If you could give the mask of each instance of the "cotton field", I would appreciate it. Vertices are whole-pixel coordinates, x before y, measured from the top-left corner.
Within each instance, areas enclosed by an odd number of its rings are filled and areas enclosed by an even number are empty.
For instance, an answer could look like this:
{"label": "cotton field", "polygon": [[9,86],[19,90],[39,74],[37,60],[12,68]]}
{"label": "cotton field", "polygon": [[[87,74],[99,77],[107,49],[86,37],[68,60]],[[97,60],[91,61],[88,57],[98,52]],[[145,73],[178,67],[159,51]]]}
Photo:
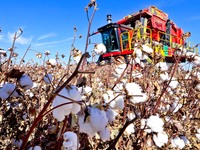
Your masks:
{"label": "cotton field", "polygon": [[[118,64],[114,62],[110,65],[98,66],[94,63],[85,64],[84,69],[81,69],[80,64],[68,66],[57,62],[53,65],[48,61],[44,66],[25,64],[20,65],[15,64],[7,70],[2,66],[0,81],[1,88],[0,89],[1,110],[0,117],[1,131],[0,141],[1,149],[20,149],[25,140],[25,149],[96,149],[163,149],[199,149],[199,132],[200,128],[199,123],[199,108],[200,104],[199,85],[200,74],[199,67],[194,64],[188,63],[189,68],[183,67],[178,61],[170,65],[162,61],[162,65],[169,66],[163,70],[155,65],[150,64],[134,69],[134,63],[124,64],[125,67],[121,68],[122,64]],[[67,69],[69,73],[66,75]]]}

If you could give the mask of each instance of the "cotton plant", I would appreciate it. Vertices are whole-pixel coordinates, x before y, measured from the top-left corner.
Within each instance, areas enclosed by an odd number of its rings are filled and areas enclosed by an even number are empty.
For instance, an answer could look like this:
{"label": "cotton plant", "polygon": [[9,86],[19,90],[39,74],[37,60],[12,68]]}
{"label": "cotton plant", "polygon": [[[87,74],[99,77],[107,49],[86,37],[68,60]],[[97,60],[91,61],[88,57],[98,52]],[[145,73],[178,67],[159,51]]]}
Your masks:
{"label": "cotton plant", "polygon": [[142,90],[141,86],[136,83],[132,82],[130,83],[126,83],[125,87],[127,94],[130,98],[130,101],[135,104],[137,103],[144,102],[147,100],[147,96],[146,93],[143,93]]}
{"label": "cotton plant", "polygon": [[64,142],[63,140],[63,146],[64,150],[77,150],[79,146],[78,141],[77,134],[73,132],[69,131],[68,131],[63,134],[63,138]]}
{"label": "cotton plant", "polygon": [[90,107],[88,106],[86,110],[86,113],[82,113],[79,117],[78,123],[79,125],[79,131],[83,133],[86,133],[89,137],[93,137],[96,133],[99,133],[101,140],[105,141],[110,139],[110,131],[107,127],[109,120],[107,116],[105,111],[98,108],[97,104],[96,106]]}
{"label": "cotton plant", "polygon": [[31,89],[33,86],[33,82],[31,78],[29,78],[31,77],[25,74],[24,74],[19,78],[19,82],[18,80],[20,86],[24,89],[27,90],[27,89]]}
{"label": "cotton plant", "polygon": [[[65,117],[66,116],[70,114],[71,113],[76,114],[81,110],[81,106],[79,104],[75,103],[70,103],[68,102],[73,102],[68,99],[65,98],[67,98],[74,99],[72,100],[79,102],[77,101],[81,101],[81,95],[77,88],[75,87],[77,86],[70,86],[70,88],[69,89],[63,88],[59,93],[59,95],[57,95],[53,101],[52,106],[53,108],[57,106],[65,103],[69,103],[70,104],[66,104],[57,108],[53,110],[53,114],[54,118],[55,118],[59,121],[63,121]],[[60,95],[64,96],[65,97],[58,96]]]}

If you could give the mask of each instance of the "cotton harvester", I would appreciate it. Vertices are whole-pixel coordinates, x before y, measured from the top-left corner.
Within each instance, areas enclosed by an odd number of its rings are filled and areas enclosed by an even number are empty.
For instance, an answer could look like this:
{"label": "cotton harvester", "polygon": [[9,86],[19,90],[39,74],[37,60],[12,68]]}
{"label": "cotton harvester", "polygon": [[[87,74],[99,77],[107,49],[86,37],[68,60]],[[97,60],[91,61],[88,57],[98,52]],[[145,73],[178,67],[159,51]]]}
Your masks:
{"label": "cotton harvester", "polygon": [[[180,56],[179,59],[180,62],[185,62],[189,56],[196,56],[198,52],[197,46],[199,44],[195,45],[185,40],[190,36],[190,32],[184,33],[183,29],[178,27],[173,21],[168,18],[168,15],[154,6],[150,6],[150,7],[131,14],[125,17],[117,22],[112,22],[111,15],[107,15],[108,24],[99,28],[97,32],[91,34],[91,36],[100,32],[102,36],[102,43],[95,45],[94,51],[100,55],[98,62],[105,61],[110,62],[112,57],[120,56],[124,56],[127,61],[129,57],[135,53],[137,54],[140,51],[142,51],[140,61],[143,60],[150,63],[153,63],[158,55],[160,55],[162,59],[159,60],[171,63],[175,62],[177,56]],[[198,55],[198,59],[200,58]],[[187,54],[185,53],[190,52]]]}

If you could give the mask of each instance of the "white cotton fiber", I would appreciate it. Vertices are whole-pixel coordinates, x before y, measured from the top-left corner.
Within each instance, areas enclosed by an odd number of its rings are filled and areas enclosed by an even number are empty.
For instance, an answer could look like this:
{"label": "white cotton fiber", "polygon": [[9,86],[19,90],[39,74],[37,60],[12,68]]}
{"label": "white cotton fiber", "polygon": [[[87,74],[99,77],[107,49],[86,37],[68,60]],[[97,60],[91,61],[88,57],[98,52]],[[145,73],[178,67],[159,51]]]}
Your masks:
{"label": "white cotton fiber", "polygon": [[161,147],[168,142],[168,135],[164,132],[158,132],[156,136],[156,134],[153,134],[153,140],[155,144],[159,147]]}
{"label": "white cotton fiber", "polygon": [[133,133],[135,133],[135,127],[133,123],[131,124],[126,128],[125,132],[129,135]]}
{"label": "white cotton fiber", "polygon": [[31,78],[27,75],[25,75],[25,74],[21,76],[19,80],[19,83],[22,88],[28,90],[26,89],[31,89],[33,87],[33,83]]}
{"label": "white cotton fiber", "polygon": [[144,102],[147,100],[147,95],[145,93],[141,93],[139,94],[138,92],[138,96],[132,96],[130,99],[131,102],[135,104],[139,103]]}
{"label": "white cotton fiber", "polygon": [[70,86],[70,90],[68,90],[69,97],[72,99],[76,101],[81,101],[81,94],[78,90],[76,86]]}
{"label": "white cotton fiber", "polygon": [[141,94],[142,92],[142,88],[137,84],[133,82],[129,83],[126,83],[125,88],[127,92],[127,93],[129,96]]}
{"label": "white cotton fiber", "polygon": [[75,103],[74,102],[71,110],[72,115],[73,114],[77,114],[81,109],[81,106],[79,104]]}
{"label": "white cotton fiber", "polygon": [[178,147],[179,149],[183,149],[185,147],[185,143],[184,140],[183,140],[178,137],[176,137],[172,139],[171,140],[172,147]]}
{"label": "white cotton fiber", "polygon": [[147,125],[150,129],[151,128],[152,131],[155,132],[162,132],[163,131],[163,127],[164,123],[162,119],[157,116],[153,115],[151,116],[147,119]]}
{"label": "white cotton fiber", "polygon": [[104,110],[101,110],[97,108],[92,107],[90,111],[90,122],[94,129],[98,132],[99,132],[104,129],[105,129],[105,128],[108,123],[108,119]]}
{"label": "white cotton fiber", "polygon": [[57,119],[57,120],[61,122],[62,121],[64,120],[66,112],[65,114],[64,110],[60,109],[54,109],[53,112],[53,117]]}
{"label": "white cotton fiber", "polygon": [[64,138],[63,145],[66,150],[73,149],[77,150],[78,148],[77,143],[78,141],[77,134],[73,132],[70,131],[66,132],[63,134],[63,140]]}
{"label": "white cotton fiber", "polygon": [[98,43],[100,44],[95,45],[94,49],[93,49],[96,54],[100,55],[106,52],[106,48],[104,44],[102,43]]}
{"label": "white cotton fiber", "polygon": [[88,117],[85,121],[84,118],[85,120],[85,115],[83,115],[79,116],[79,118],[78,122],[80,129],[79,127],[79,131],[82,133],[85,133],[89,135],[89,137],[93,137],[96,133],[95,129],[91,126],[90,121],[88,121]]}
{"label": "white cotton fiber", "polygon": [[[73,104],[71,103],[70,104],[66,104],[57,108],[53,110],[53,114],[56,119],[56,116],[58,120],[61,121],[65,118],[64,117],[63,115],[69,115],[71,110],[73,106]],[[56,107],[56,106],[69,102],[72,102],[67,99],[59,96],[56,96],[52,103],[52,107]],[[64,88],[58,93],[61,95],[67,97],[69,97],[68,92],[66,88]],[[60,115],[62,116],[59,116]]]}

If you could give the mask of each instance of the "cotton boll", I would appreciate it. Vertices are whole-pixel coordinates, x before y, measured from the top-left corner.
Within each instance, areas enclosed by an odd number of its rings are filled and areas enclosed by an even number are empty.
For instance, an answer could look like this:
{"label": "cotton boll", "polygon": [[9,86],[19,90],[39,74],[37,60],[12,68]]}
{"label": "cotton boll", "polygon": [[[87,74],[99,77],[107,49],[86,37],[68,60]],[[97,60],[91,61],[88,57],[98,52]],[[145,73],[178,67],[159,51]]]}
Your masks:
{"label": "cotton boll", "polygon": [[140,64],[141,62],[141,58],[137,57],[134,59],[135,63],[136,64]]}
{"label": "cotton boll", "polygon": [[196,85],[196,89],[199,91],[200,91],[200,83]]}
{"label": "cotton boll", "polygon": [[172,147],[177,147],[181,149],[183,149],[185,147],[185,143],[184,140],[183,140],[178,137],[174,137],[176,138],[171,139]]}
{"label": "cotton boll", "polygon": [[187,51],[186,54],[186,58],[190,58],[195,56],[197,54],[189,51]]}
{"label": "cotton boll", "polygon": [[[73,104],[71,103],[70,104],[66,104],[59,107],[53,110],[53,113],[54,117],[60,121],[64,120],[64,116],[62,115],[69,115],[73,106]],[[52,107],[55,107],[62,104],[63,104],[68,102],[72,102],[67,99],[59,96],[56,96],[52,103]],[[67,97],[69,97],[68,92],[66,88],[64,88],[58,93],[61,95]]]}
{"label": "cotton boll", "polygon": [[129,135],[133,133],[135,133],[135,128],[134,124],[128,124],[130,125],[126,128],[125,133]]}
{"label": "cotton boll", "polygon": [[176,101],[174,102],[173,102],[170,108],[171,112],[172,110],[174,114],[175,113],[182,107],[182,104],[181,104]]}
{"label": "cotton boll", "polygon": [[195,135],[198,140],[200,141],[200,133],[196,133]]}
{"label": "cotton boll", "polygon": [[136,58],[137,56],[140,60],[142,57],[142,53],[141,49],[136,48],[135,51]]}
{"label": "cotton boll", "polygon": [[199,133],[200,135],[200,127],[198,130],[197,128],[197,133]]}
{"label": "cotton boll", "polygon": [[124,71],[126,67],[126,64],[119,64],[121,65],[117,65],[114,71],[113,75],[118,78],[119,78]]}
{"label": "cotton boll", "polygon": [[165,81],[169,79],[169,77],[168,73],[165,72],[165,73],[160,74],[160,79],[163,81]]}
{"label": "cotton boll", "polygon": [[100,137],[103,142],[110,140],[110,130],[107,128],[106,128],[101,131],[100,132]]}
{"label": "cotton boll", "polygon": [[160,62],[156,64],[156,67],[162,70],[163,71],[167,71],[169,69],[167,63],[165,62]]}
{"label": "cotton boll", "polygon": [[136,116],[135,113],[131,112],[132,113],[128,113],[127,116],[129,120],[133,120]]}
{"label": "cotton boll", "polygon": [[140,129],[144,129],[146,124],[147,119],[141,119],[140,122],[141,126],[140,124]]}
{"label": "cotton boll", "polygon": [[31,89],[33,87],[33,83],[30,77],[29,76],[24,74],[24,75],[21,76],[19,80],[19,83],[22,88],[26,90],[29,89]]}
{"label": "cotton boll", "polygon": [[108,123],[108,119],[106,115],[106,112],[104,110],[100,110],[97,108],[92,107],[90,110],[90,122],[94,129],[98,132],[99,132],[104,129],[106,128],[104,127],[106,127]]}
{"label": "cotton boll", "polygon": [[102,95],[105,102],[105,103],[109,103],[113,98],[114,100],[114,92],[111,90],[107,90],[109,91],[105,91],[107,92]]}
{"label": "cotton boll", "polygon": [[126,83],[125,88],[127,92],[128,95],[130,96],[137,95],[142,93],[142,88],[137,84],[133,82],[131,83]]}
{"label": "cotton boll", "polygon": [[46,84],[50,84],[51,83],[53,78],[52,74],[46,74],[43,79]]}
{"label": "cotton boll", "polygon": [[142,45],[143,51],[149,54],[152,54],[153,53],[153,49],[150,47],[146,45]]}
{"label": "cotton boll", "polygon": [[89,135],[89,137],[93,137],[96,133],[96,131],[92,126],[88,120],[87,118],[84,122],[85,116],[86,115],[82,115],[80,117],[79,115],[78,123],[80,128],[79,129],[79,130],[81,133],[85,133]]}
{"label": "cotton boll", "polygon": [[172,89],[174,89],[178,87],[179,83],[177,80],[172,80],[169,85]]}
{"label": "cotton boll", "polygon": [[63,139],[66,141],[63,142],[63,146],[66,148],[71,149],[69,148],[75,147],[77,150],[77,139],[78,141],[77,134],[76,133],[68,131],[69,132],[65,132],[63,135]]}
{"label": "cotton boll", "polygon": [[116,84],[116,85],[113,90],[116,92],[119,92],[123,90],[123,85],[125,84],[121,83],[120,83]]}
{"label": "cotton boll", "polygon": [[92,88],[88,86],[87,86],[82,90],[84,90],[84,94],[88,96],[91,94],[92,90]]}
{"label": "cotton boll", "polygon": [[200,66],[200,56],[195,56],[193,62],[195,65]]}
{"label": "cotton boll", "polygon": [[94,49],[93,49],[96,54],[100,55],[106,52],[106,48],[104,44],[102,43],[95,45]]}
{"label": "cotton boll", "polygon": [[147,119],[147,125],[150,129],[151,128],[152,131],[155,132],[162,132],[163,131],[163,127],[164,123],[162,119],[157,116],[153,115],[151,116]]}
{"label": "cotton boll", "polygon": [[55,66],[57,65],[57,61],[54,59],[49,59],[48,62],[50,65]]}
{"label": "cotton boll", "polygon": [[164,132],[158,132],[156,136],[156,134],[153,134],[153,139],[155,143],[158,147],[162,147],[164,144],[168,142],[168,135]]}

